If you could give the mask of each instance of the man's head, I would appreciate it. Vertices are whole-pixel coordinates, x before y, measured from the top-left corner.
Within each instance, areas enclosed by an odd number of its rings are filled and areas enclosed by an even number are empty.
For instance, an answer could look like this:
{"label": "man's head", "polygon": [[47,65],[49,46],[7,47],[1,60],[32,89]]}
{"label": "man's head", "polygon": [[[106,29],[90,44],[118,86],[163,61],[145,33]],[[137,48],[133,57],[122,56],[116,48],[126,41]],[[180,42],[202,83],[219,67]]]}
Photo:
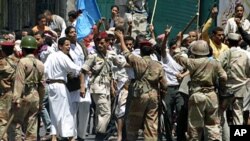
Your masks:
{"label": "man's head", "polygon": [[38,21],[38,25],[41,27],[42,27],[46,26],[47,22],[46,17],[43,15],[41,14],[38,16],[38,20],[36,21]]}
{"label": "man's head", "polygon": [[135,41],[133,37],[129,36],[127,36],[124,38],[125,44],[129,50],[130,51],[132,51],[134,49],[134,45]]}
{"label": "man's head", "polygon": [[74,22],[76,19],[78,15],[77,11],[73,10],[72,10],[68,12],[68,17],[70,22]]}
{"label": "man's head", "polygon": [[99,34],[94,37],[94,40],[96,48],[98,51],[104,54],[106,54],[109,43],[109,39],[107,33],[105,32],[100,32]]}
{"label": "man's head", "polygon": [[213,29],[212,34],[212,38],[211,39],[218,45],[220,45],[224,40],[224,32],[223,28],[219,27],[217,27]]}
{"label": "man's head", "polygon": [[111,11],[112,17],[117,17],[119,13],[119,6],[115,5],[111,6]]}
{"label": "man's head", "polygon": [[23,37],[24,37],[28,35],[31,35],[32,34],[32,30],[28,27],[24,27],[21,31],[22,38]]}
{"label": "man's head", "polygon": [[70,41],[67,37],[63,37],[59,39],[58,41],[58,45],[59,51],[60,49],[63,53],[68,54],[69,54],[70,48]]}
{"label": "man's head", "polygon": [[143,56],[147,56],[151,55],[154,51],[154,49],[152,45],[152,43],[151,43],[147,40],[143,40],[145,41],[142,41],[139,43],[140,47],[141,55]]}
{"label": "man's head", "polygon": [[49,10],[45,10],[43,14],[46,18],[48,22],[51,22],[52,20],[52,14]]}
{"label": "man's head", "polygon": [[191,42],[196,41],[198,39],[198,35],[196,31],[191,31],[188,33],[190,38]]}
{"label": "man's head", "polygon": [[235,7],[235,17],[240,18],[240,20],[243,16],[244,12],[244,6],[240,3],[238,3]]}
{"label": "man's head", "polygon": [[43,39],[44,32],[40,31],[39,31],[35,33],[34,33],[33,37],[34,37],[37,43],[38,48],[39,47],[43,45],[44,43],[44,37]]}
{"label": "man's head", "polygon": [[77,35],[75,27],[72,26],[68,26],[65,30],[66,37],[70,39],[71,43],[75,44],[77,40]]}
{"label": "man's head", "polygon": [[198,40],[193,42],[190,44],[190,49],[191,55],[195,56],[195,58],[202,57],[207,57],[210,53],[209,47],[206,41],[202,40]]}
{"label": "man's head", "polygon": [[239,46],[239,43],[241,39],[241,35],[240,35],[236,33],[229,33],[227,39],[229,46],[230,47],[234,47],[232,46],[236,47]]}
{"label": "man's head", "polygon": [[3,53],[3,56],[6,57],[12,54],[13,54],[13,49],[15,44],[13,42],[7,41],[2,42],[0,43],[1,49]]}

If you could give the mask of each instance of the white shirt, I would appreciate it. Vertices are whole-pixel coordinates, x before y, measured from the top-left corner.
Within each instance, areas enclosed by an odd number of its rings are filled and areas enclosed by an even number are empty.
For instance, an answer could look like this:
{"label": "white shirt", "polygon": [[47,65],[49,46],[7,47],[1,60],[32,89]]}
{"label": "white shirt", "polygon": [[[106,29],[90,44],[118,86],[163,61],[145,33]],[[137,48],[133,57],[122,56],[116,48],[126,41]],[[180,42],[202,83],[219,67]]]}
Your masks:
{"label": "white shirt", "polygon": [[179,83],[177,79],[176,74],[181,73],[183,69],[183,67],[178,64],[171,56],[171,55],[167,53],[165,58],[162,58],[162,62],[163,68],[165,72],[167,81],[169,86],[175,86],[179,85]]}
{"label": "white shirt", "polygon": [[[224,30],[224,34],[227,35],[229,33],[236,33],[237,30],[238,32],[238,28],[236,23],[234,19],[234,17],[229,19],[228,20]],[[249,20],[248,20],[244,18],[241,20],[243,30],[244,30],[249,33],[250,33],[250,24]]]}

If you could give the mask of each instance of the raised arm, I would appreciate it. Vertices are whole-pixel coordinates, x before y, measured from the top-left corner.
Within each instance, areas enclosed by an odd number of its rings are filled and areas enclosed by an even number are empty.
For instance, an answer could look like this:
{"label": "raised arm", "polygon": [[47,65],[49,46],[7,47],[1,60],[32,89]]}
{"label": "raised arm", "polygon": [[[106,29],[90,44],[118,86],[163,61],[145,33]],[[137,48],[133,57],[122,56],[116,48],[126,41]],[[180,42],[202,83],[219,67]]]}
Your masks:
{"label": "raised arm", "polygon": [[166,56],[166,44],[170,33],[172,28],[172,26],[170,27],[166,26],[168,27],[165,29],[164,35],[165,34],[161,47],[161,55],[164,59]]}

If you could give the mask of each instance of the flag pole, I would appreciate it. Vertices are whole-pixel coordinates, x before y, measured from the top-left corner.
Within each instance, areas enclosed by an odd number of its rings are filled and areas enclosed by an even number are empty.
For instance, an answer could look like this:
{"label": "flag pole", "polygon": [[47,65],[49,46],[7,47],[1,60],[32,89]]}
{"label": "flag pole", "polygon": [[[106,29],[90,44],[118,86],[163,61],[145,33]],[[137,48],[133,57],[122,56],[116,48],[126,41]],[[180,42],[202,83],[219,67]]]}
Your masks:
{"label": "flag pole", "polygon": [[197,28],[196,26],[197,29],[197,33],[199,31],[199,27],[200,13],[200,6],[201,2],[202,1],[198,0],[197,11],[197,15],[196,13],[197,17]]}
{"label": "flag pole", "polygon": [[153,23],[155,12],[157,4],[157,1],[159,0],[155,0],[153,11],[150,23],[152,26]]}

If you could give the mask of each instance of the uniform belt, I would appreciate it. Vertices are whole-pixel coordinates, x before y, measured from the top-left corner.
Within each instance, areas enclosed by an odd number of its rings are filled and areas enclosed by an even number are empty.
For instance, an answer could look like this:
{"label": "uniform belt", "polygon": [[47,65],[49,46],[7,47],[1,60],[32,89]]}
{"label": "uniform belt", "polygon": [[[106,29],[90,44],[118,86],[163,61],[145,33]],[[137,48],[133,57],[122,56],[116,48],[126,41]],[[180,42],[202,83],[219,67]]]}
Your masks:
{"label": "uniform belt", "polygon": [[63,80],[57,79],[50,79],[46,80],[47,85],[48,84],[59,83],[65,84],[67,83]]}

